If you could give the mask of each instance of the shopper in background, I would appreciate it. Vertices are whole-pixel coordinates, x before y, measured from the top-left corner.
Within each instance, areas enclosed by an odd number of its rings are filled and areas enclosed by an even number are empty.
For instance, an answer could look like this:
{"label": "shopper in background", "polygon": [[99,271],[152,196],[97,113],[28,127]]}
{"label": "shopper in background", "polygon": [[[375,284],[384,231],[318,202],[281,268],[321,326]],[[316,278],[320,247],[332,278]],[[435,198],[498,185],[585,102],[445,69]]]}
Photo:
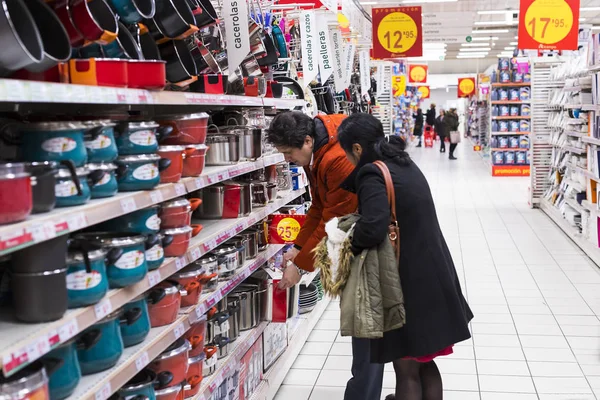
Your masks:
{"label": "shopper in background", "polygon": [[442,108],[439,115],[435,121],[435,129],[437,134],[440,138],[440,152],[443,153],[446,151],[445,140],[449,133],[448,128],[445,121],[445,112]]}
{"label": "shopper in background", "polygon": [[455,108],[450,108],[448,112],[444,116],[444,121],[447,128],[448,135],[450,139],[449,154],[449,160],[454,160],[458,159],[454,156],[454,152],[460,139],[460,135],[458,133],[459,122],[459,118]]}
{"label": "shopper in background", "polygon": [[[356,196],[341,188],[341,184],[355,168],[347,159],[337,139],[337,130],[345,115],[320,115],[313,119],[301,112],[286,112],[278,115],[273,119],[267,132],[267,138],[284,155],[285,160],[304,167],[309,179],[312,198],[312,204],[307,214],[307,218],[298,235],[293,249],[284,254],[284,264],[288,265],[289,260],[303,270],[310,271],[314,270],[312,249],[325,237],[325,222],[334,217],[346,215],[356,211],[358,204]],[[383,381],[383,365],[369,364],[369,340],[352,338],[353,353],[352,378],[348,383],[344,400],[357,400],[380,399]],[[293,286],[300,281],[300,274],[296,267],[291,266],[285,268],[279,287],[283,289]]]}
{"label": "shopper in background", "polygon": [[415,120],[414,130],[413,134],[418,137],[419,141],[418,145],[415,147],[422,147],[422,143],[423,127],[424,120],[422,110],[420,107],[417,111],[418,112],[412,116]]}
{"label": "shopper in background", "polygon": [[436,118],[436,104],[432,102],[429,109],[426,113],[426,122],[429,126],[433,127],[435,126]]}
{"label": "shopper in background", "polygon": [[[381,122],[369,114],[353,114],[341,124],[338,135],[341,144],[350,162],[357,167],[344,183],[343,187],[358,194],[360,220],[356,223],[351,244],[353,254],[359,254],[363,249],[375,247],[388,238],[388,227],[390,223],[390,209],[383,175],[373,162],[377,160],[383,160],[390,172],[395,192],[396,207],[401,243],[399,264],[400,278],[406,312],[406,323],[402,328],[384,333],[383,338],[370,340],[371,363],[393,363],[396,376],[396,386],[395,397],[390,395],[387,399],[408,400],[441,400],[443,395],[441,375],[434,361],[435,357],[452,354],[454,344],[471,338],[468,325],[473,315],[461,291],[454,264],[439,225],[431,192],[426,179],[420,170],[405,151],[405,142],[397,136],[385,137]],[[364,400],[375,400],[375,397],[365,397]]]}

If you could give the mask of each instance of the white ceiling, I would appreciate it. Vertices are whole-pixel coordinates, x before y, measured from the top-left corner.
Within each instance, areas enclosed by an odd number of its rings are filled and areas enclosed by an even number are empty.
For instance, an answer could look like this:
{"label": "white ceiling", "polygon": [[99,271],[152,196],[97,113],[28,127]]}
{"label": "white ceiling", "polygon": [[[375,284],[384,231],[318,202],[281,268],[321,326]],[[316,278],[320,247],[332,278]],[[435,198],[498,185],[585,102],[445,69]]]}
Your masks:
{"label": "white ceiling", "polygon": [[[511,51],[516,41],[517,31],[518,13],[513,19],[511,13],[490,14],[485,11],[513,11],[519,9],[519,0],[463,0],[432,3],[425,2],[417,3],[411,0],[403,0],[423,7],[424,23],[427,13],[454,12],[463,12],[472,15],[473,26],[464,28],[471,28],[473,40],[470,44],[447,44],[445,60],[439,61],[440,51],[439,45],[425,45],[424,54],[428,60],[423,60],[429,64],[431,73],[443,74],[481,71],[494,62],[502,51]],[[580,24],[600,26],[600,0],[581,0],[580,19]],[[360,0],[366,11],[370,13],[372,7],[379,7],[403,5],[403,1],[375,0]],[[479,59],[465,58],[456,59],[461,49],[470,49],[472,53],[477,47],[485,47],[488,54]],[[508,32],[492,32],[486,33],[490,30],[508,30]],[[594,7],[596,10],[586,11],[585,7]],[[465,18],[467,24],[470,24],[471,18]],[[479,40],[475,38],[487,38],[487,40]],[[461,50],[462,55],[468,52]],[[454,29],[452,26],[447,29]],[[452,23],[456,27],[456,22]]]}

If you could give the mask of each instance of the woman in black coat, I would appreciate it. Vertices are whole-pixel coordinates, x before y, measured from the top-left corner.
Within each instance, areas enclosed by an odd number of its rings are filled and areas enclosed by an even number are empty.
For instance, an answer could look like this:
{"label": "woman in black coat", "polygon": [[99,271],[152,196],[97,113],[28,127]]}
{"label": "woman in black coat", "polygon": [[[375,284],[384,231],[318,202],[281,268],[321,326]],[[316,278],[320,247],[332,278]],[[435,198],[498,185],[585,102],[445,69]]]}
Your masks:
{"label": "woman in black coat", "polygon": [[437,134],[440,138],[440,152],[443,153],[446,151],[445,143],[445,139],[449,136],[449,129],[447,123],[444,121],[445,115],[443,108],[435,121],[435,129]]}
{"label": "woman in black coat", "polygon": [[422,141],[423,129],[424,119],[423,115],[422,110],[420,107],[417,111],[418,112],[412,116],[415,120],[414,130],[413,134],[419,138],[419,142],[417,146],[415,147],[422,147]]}
{"label": "woman in black coat", "polygon": [[390,211],[383,177],[379,169],[371,163],[377,160],[383,160],[390,171],[395,191],[396,207],[401,243],[399,266],[400,276],[405,301],[406,323],[402,328],[384,333],[384,338],[371,340],[371,363],[393,362],[396,375],[396,400],[442,400],[442,380],[438,369],[433,359],[438,356],[452,354],[452,345],[470,338],[468,325],[473,315],[462,293],[453,261],[438,222],[435,206],[426,178],[404,150],[405,142],[395,135],[386,140],[381,122],[373,116],[366,114],[354,114],[343,121],[338,130],[338,139],[348,158],[357,167],[343,184],[344,189],[357,193],[361,218],[356,224],[352,241],[353,253],[357,254],[366,248],[372,248],[387,239]]}

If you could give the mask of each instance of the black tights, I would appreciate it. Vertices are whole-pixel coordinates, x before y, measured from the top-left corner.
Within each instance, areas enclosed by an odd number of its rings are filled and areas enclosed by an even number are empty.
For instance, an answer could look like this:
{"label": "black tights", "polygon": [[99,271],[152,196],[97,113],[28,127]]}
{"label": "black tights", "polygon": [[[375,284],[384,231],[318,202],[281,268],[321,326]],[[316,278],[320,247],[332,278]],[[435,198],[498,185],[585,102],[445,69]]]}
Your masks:
{"label": "black tights", "polygon": [[426,363],[422,363],[412,360],[401,359],[393,362],[396,375],[396,388],[395,397],[399,400],[442,400],[443,396],[442,379],[438,368],[434,361]]}

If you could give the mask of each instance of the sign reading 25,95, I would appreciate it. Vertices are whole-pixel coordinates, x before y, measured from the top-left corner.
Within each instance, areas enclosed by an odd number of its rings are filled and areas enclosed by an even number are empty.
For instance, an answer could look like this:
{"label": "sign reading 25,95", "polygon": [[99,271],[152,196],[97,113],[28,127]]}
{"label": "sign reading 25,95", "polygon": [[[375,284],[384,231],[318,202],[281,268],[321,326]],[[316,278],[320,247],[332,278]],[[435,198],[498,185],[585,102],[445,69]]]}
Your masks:
{"label": "sign reading 25,95", "polygon": [[422,11],[420,6],[409,6],[405,7],[396,7],[372,8],[373,46],[373,57],[377,59],[408,57],[421,57],[423,52],[422,37]]}
{"label": "sign reading 25,95", "polygon": [[520,0],[518,49],[559,50],[576,50],[578,46],[579,16],[580,0]]}

